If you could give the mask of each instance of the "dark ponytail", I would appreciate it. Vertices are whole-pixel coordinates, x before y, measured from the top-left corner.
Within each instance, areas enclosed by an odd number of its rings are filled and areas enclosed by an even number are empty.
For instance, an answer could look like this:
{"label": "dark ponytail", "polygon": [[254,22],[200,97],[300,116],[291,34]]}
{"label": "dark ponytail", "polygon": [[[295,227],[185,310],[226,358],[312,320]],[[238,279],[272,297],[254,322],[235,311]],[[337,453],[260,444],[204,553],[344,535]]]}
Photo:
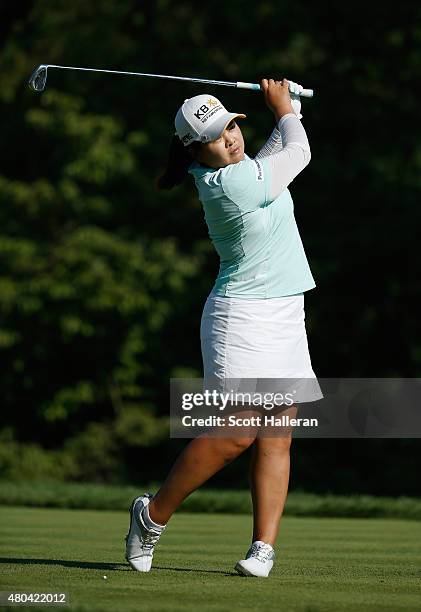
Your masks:
{"label": "dark ponytail", "polygon": [[159,189],[170,189],[177,185],[180,185],[188,175],[188,169],[194,160],[190,152],[197,150],[200,146],[200,142],[194,142],[190,145],[185,147],[177,135],[174,135],[169,148],[167,166],[164,172],[157,180],[157,185]]}

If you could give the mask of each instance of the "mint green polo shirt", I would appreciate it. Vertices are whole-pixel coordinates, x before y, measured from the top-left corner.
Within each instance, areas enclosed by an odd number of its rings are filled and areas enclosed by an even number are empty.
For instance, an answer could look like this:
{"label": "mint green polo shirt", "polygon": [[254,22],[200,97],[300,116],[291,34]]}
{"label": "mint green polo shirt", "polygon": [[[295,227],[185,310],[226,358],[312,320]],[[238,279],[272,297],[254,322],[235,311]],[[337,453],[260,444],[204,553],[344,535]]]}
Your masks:
{"label": "mint green polo shirt", "polygon": [[274,201],[270,199],[271,169],[268,158],[252,159],[246,155],[244,160],[217,170],[194,163],[190,166],[189,171],[193,176],[203,208],[210,238],[220,258],[220,268],[212,291],[217,295],[244,298],[272,298],[292,295],[310,290],[316,286],[312,276],[294,216],[294,207],[291,195],[287,187]]}

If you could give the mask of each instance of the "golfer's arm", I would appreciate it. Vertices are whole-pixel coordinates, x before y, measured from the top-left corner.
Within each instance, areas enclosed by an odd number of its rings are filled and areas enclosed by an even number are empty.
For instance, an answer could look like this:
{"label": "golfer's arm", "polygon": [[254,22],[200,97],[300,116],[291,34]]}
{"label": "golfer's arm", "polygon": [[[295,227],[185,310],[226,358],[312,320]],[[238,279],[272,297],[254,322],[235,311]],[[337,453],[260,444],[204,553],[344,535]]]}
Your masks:
{"label": "golfer's arm", "polygon": [[278,197],[292,181],[308,164],[311,158],[311,154],[309,142],[304,128],[297,116],[292,113],[288,113],[279,120],[278,125],[283,145],[282,150],[270,155],[266,161],[269,163],[271,171],[271,178],[270,193],[272,200]]}
{"label": "golfer's arm", "polygon": [[269,138],[259,151],[255,157],[255,159],[261,159],[269,156],[282,150],[282,140],[281,133],[276,125]]}

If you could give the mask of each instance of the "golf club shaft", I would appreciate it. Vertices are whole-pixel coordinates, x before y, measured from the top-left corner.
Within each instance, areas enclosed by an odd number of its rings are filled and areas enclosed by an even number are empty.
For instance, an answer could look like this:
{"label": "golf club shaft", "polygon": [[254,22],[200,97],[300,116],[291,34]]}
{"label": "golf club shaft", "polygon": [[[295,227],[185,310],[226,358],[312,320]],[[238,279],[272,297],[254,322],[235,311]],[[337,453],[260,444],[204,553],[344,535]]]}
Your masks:
{"label": "golf club shaft", "polygon": [[[185,81],[192,82],[223,86],[234,87],[244,89],[248,89],[257,91],[261,89],[260,85],[258,84],[242,82],[235,82],[212,80],[190,77],[185,77],[155,74],[135,72],[123,71],[78,67],[45,64],[38,66],[37,70],[50,68],[72,70],[95,72],[113,74],[117,74],[133,76],[139,76],[157,78],[171,80]],[[304,89],[299,95],[303,97],[313,97],[313,89]],[[32,79],[30,81],[31,87],[36,90],[31,83]]]}

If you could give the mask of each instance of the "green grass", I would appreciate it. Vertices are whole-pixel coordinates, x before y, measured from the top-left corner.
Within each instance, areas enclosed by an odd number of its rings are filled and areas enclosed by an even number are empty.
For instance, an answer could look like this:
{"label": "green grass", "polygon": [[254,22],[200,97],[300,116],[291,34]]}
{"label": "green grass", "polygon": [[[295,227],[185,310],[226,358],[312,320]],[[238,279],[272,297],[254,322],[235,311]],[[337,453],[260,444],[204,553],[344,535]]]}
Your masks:
{"label": "green grass", "polygon": [[[156,491],[159,486],[156,482],[144,487],[115,486],[86,483],[37,482],[16,482],[0,481],[0,505],[20,505],[36,507],[52,507],[82,509],[115,510],[126,510],[132,498],[144,491]],[[285,511],[285,516],[309,516],[387,518],[396,518],[421,520],[421,499],[404,497],[395,498],[364,495],[321,495],[292,491],[288,496]],[[250,494],[248,490],[217,490],[201,487],[186,499],[180,507],[179,512],[193,512],[250,514],[251,510]]]}
{"label": "green grass", "polygon": [[234,563],[245,554],[250,534],[251,517],[245,515],[184,513],[174,515],[156,551],[153,569],[148,575],[132,571],[124,560],[124,538],[128,524],[128,512],[4,507],[0,509],[0,590],[68,592],[71,610],[178,611],[188,612],[258,610],[283,610],[288,612],[395,611],[415,612],[421,610],[421,525],[413,521],[371,519],[283,518],[275,567],[268,579],[241,578],[233,570]]}

